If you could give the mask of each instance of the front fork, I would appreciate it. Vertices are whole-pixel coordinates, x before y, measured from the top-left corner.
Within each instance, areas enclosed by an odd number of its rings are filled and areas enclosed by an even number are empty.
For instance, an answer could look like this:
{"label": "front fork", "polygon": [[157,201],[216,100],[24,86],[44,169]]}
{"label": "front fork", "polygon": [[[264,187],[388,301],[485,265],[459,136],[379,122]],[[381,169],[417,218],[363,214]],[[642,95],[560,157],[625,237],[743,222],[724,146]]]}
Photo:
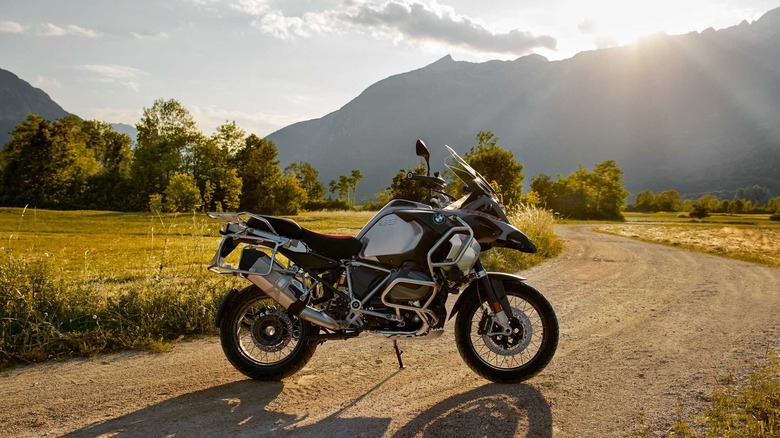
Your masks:
{"label": "front fork", "polygon": [[501,281],[491,282],[490,279],[480,261],[478,260],[475,265],[475,269],[479,283],[479,290],[485,293],[489,304],[494,314],[494,321],[502,328],[503,332],[507,335],[511,333],[511,329],[509,317],[512,315],[512,310]]}

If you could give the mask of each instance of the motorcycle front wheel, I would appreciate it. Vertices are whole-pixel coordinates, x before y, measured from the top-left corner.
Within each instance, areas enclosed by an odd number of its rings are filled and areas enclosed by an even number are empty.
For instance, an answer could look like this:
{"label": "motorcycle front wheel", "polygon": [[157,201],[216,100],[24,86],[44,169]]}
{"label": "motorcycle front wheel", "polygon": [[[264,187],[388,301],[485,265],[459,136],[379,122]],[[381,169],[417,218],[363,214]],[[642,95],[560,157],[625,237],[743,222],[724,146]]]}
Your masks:
{"label": "motorcycle front wheel", "polygon": [[283,307],[255,286],[250,286],[237,294],[227,305],[224,316],[220,322],[220,339],[224,353],[233,366],[248,377],[258,380],[268,381],[279,380],[296,372],[306,365],[314,353],[317,343],[308,341],[309,336],[318,332],[318,327],[289,314]]}
{"label": "motorcycle front wheel", "polygon": [[558,322],[552,307],[539,291],[522,282],[504,282],[504,288],[513,313],[510,318],[511,334],[505,335],[498,324],[493,321],[492,312],[486,298],[476,293],[467,296],[457,316],[455,327],[455,339],[459,353],[468,366],[480,376],[497,383],[517,383],[533,377],[549,364],[557,348],[559,332]]}

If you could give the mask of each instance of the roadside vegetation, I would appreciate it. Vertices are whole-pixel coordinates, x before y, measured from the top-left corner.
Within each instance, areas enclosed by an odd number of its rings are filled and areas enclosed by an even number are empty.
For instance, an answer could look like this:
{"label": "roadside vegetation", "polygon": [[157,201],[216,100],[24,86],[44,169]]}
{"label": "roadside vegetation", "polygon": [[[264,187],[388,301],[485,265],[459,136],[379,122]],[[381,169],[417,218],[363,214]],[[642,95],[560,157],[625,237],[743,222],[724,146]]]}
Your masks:
{"label": "roadside vegetation", "polygon": [[[218,223],[201,214],[173,214],[123,213],[99,211],[57,211],[0,207],[0,369],[15,363],[33,362],[75,356],[91,356],[99,353],[132,349],[164,351],[183,338],[215,334],[214,316],[221,298],[231,287],[239,287],[241,282],[232,276],[221,276],[208,272],[206,267],[219,243]],[[487,268],[515,272],[557,254],[561,247],[552,230],[553,217],[543,210],[529,209],[512,214],[512,220],[529,232],[543,251],[538,255],[489,255]],[[324,233],[356,235],[374,212],[309,212],[290,217],[303,226]]]}
{"label": "roadside vegetation", "polygon": [[[700,415],[695,415],[688,419],[681,419],[674,423],[668,437],[689,438],[718,437],[725,438],[760,437],[780,437],[780,354],[771,351],[764,363],[754,365],[746,376],[736,377],[732,373],[720,379],[711,397],[711,402]],[[644,419],[640,414],[637,437],[649,437],[658,435],[651,432],[651,426],[645,423]]]}

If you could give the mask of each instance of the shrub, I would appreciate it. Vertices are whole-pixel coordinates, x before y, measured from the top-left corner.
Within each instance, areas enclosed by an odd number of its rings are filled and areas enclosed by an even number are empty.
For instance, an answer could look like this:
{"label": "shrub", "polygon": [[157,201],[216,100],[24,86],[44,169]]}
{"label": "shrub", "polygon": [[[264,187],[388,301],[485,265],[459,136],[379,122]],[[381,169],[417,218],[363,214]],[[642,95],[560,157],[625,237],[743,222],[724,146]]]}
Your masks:
{"label": "shrub", "polygon": [[771,215],[769,219],[772,221],[780,221],[780,212],[779,212]]}
{"label": "shrub", "polygon": [[547,259],[557,256],[563,250],[563,243],[553,230],[555,220],[553,214],[548,210],[536,207],[517,207],[507,212],[511,223],[528,236],[537,245],[537,253],[531,254],[523,253],[516,250],[503,248],[494,248],[488,251],[482,259],[483,264],[488,271],[496,271],[513,273],[537,264]]}
{"label": "shrub", "polygon": [[66,282],[61,279],[66,274],[56,271],[44,262],[32,262],[7,256],[0,263],[0,368],[16,362],[29,362],[76,355],[88,356],[101,352],[135,348],[160,350],[187,335],[216,334],[214,319],[219,301],[227,288],[223,277],[208,274],[205,270],[187,277],[160,279],[150,276],[144,281],[129,285],[127,290],[117,295],[106,296],[94,282]]}

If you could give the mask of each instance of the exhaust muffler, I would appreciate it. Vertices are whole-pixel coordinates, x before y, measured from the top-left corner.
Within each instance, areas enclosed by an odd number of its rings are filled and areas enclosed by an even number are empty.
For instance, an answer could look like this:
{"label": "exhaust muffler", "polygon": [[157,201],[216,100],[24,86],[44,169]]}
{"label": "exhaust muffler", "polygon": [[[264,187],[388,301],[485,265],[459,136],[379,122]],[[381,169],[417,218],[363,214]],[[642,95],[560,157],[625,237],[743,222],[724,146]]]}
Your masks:
{"label": "exhaust muffler", "polygon": [[[301,283],[291,275],[282,273],[270,268],[272,262],[280,268],[278,264],[274,263],[268,255],[260,251],[252,250],[258,256],[248,271],[253,272],[270,272],[266,275],[247,275],[246,278],[258,287],[267,295],[285,308],[289,313],[313,324],[333,330],[337,330],[341,328],[338,322],[323,312],[307,305],[308,297],[303,294],[305,289]],[[243,259],[246,254],[241,254]]]}

